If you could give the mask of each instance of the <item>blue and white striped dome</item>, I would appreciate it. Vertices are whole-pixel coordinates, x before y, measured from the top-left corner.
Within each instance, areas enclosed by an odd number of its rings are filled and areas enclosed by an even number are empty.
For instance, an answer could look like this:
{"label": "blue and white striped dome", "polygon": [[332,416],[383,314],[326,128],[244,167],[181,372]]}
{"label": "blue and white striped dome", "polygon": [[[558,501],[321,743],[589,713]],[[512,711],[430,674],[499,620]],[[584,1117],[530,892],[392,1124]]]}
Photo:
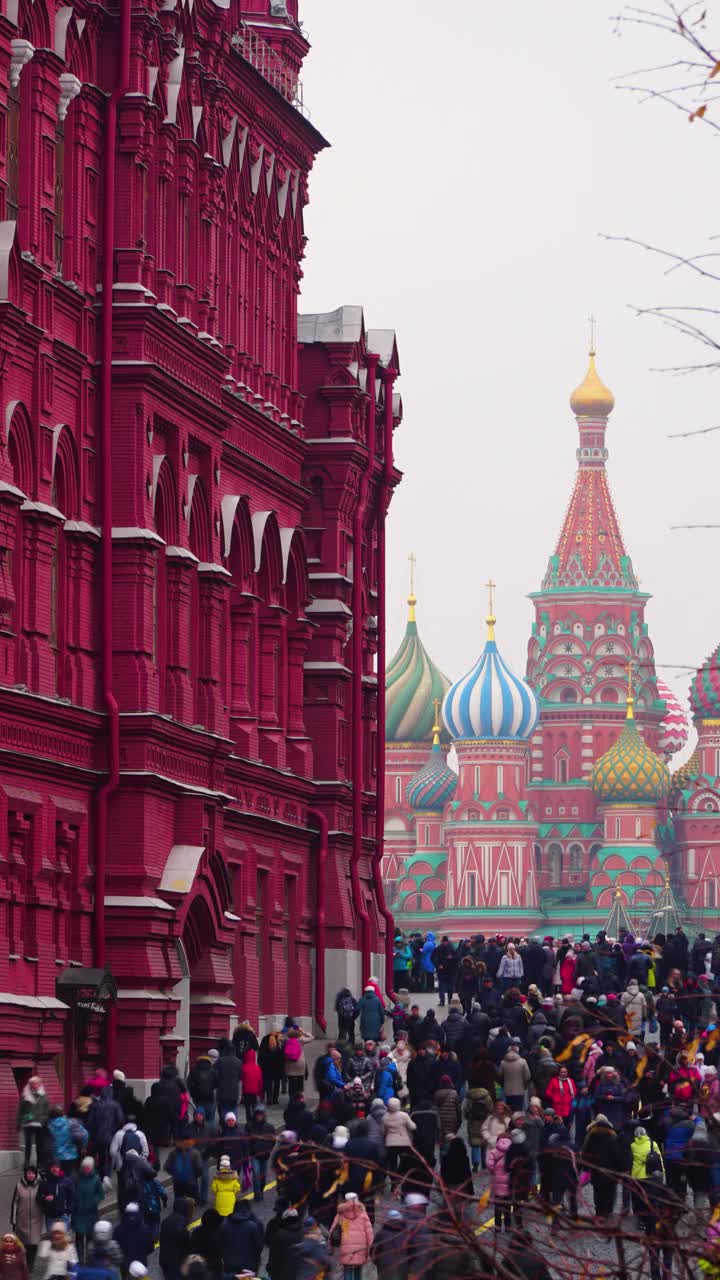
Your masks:
{"label": "blue and white striped dome", "polygon": [[528,739],[538,720],[538,704],[533,691],[523,680],[512,673],[499,655],[494,638],[494,617],[488,616],[488,637],[484,651],[471,671],[451,686],[443,701],[442,715],[449,734],[456,740],[479,739]]}

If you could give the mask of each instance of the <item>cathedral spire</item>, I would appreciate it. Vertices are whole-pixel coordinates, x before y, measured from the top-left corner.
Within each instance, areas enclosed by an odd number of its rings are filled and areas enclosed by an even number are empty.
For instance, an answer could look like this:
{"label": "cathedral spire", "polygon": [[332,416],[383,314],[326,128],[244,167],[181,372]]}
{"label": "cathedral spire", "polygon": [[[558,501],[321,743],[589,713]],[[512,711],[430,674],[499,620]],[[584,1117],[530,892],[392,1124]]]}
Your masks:
{"label": "cathedral spire", "polygon": [[638,587],[630,559],[627,554],[609,488],[605,466],[608,455],[604,440],[609,418],[615,403],[614,396],[598,375],[595,363],[595,339],[593,318],[588,368],[583,380],[571,395],[570,403],[576,418],[580,438],[576,455],[578,466],[572,495],[554,554],[550,560],[541,590],[563,589],[614,588],[637,591]]}
{"label": "cathedral spire", "polygon": [[409,556],[410,574],[410,587],[409,594],[407,598],[408,610],[408,622],[416,623],[416,616],[415,612],[417,601],[414,589],[414,574],[416,558],[412,551]]}

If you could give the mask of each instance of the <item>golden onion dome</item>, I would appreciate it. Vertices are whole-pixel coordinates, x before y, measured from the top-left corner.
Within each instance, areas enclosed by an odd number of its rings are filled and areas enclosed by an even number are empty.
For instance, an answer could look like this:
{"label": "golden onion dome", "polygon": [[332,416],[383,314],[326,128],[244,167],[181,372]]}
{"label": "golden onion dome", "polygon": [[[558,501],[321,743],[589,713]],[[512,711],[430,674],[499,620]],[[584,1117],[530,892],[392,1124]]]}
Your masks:
{"label": "golden onion dome", "polygon": [[589,355],[589,363],[587,372],[584,379],[571,395],[570,404],[574,414],[578,417],[606,417],[612,412],[615,402],[613,394],[602,381],[597,372],[595,364],[595,351],[591,349]]}
{"label": "golden onion dome", "polygon": [[700,774],[701,766],[700,756],[696,749],[685,763],[672,773],[671,778],[671,786],[675,789],[683,790],[688,789],[695,778]]}
{"label": "golden onion dome", "polygon": [[667,800],[670,778],[668,767],[647,744],[638,730],[634,717],[632,697],[629,697],[626,722],[616,742],[595,764],[591,778],[593,790],[599,803],[638,803],[661,804]]}

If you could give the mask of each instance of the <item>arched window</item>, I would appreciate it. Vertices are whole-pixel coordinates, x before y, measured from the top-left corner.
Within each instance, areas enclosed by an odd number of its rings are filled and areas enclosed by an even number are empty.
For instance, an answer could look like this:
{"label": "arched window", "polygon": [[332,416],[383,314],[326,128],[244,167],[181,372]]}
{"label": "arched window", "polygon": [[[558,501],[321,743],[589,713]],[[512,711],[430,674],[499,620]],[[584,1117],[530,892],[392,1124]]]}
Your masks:
{"label": "arched window", "polygon": [[618,690],[610,686],[605,686],[600,693],[600,702],[608,704],[618,704]]}
{"label": "arched window", "polygon": [[536,870],[537,874],[541,874],[543,870],[542,859],[542,847],[538,844],[534,844],[534,854]]}
{"label": "arched window", "polygon": [[571,844],[569,848],[569,870],[570,874],[580,874],[583,869],[583,848],[578,844]]}
{"label": "arched window", "polygon": [[569,764],[567,756],[563,751],[555,757],[555,781],[562,784],[567,783],[569,774],[568,766]]}
{"label": "arched window", "polygon": [[557,885],[561,882],[562,868],[562,848],[558,843],[553,843],[548,847],[547,856],[547,860],[549,876],[551,885]]}
{"label": "arched window", "polygon": [[568,704],[578,702],[578,695],[576,689],[567,685],[561,690],[560,702]]}

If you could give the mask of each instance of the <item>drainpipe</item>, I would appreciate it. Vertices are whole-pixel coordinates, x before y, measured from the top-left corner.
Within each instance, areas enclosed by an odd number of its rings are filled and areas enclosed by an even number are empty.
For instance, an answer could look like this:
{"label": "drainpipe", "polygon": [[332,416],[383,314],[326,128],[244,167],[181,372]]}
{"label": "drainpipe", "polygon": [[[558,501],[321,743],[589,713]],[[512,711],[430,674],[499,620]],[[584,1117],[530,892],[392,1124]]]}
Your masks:
{"label": "drainpipe", "polygon": [[325,1015],[325,967],[326,945],[326,870],[328,854],[328,821],[326,815],[318,809],[310,808],[307,816],[318,824],[319,832],[319,841],[316,874],[316,951],[315,1018],[323,1033],[327,1033],[327,1021]]}
{"label": "drainpipe", "polygon": [[363,636],[362,565],[363,531],[368,502],[369,477],[374,466],[375,448],[376,383],[378,356],[367,352],[367,391],[368,395],[367,442],[368,460],[361,472],[353,526],[353,579],[352,602],[353,631],[352,720],[353,835],[350,866],[352,895],[355,910],[360,920],[361,944],[361,986],[364,987],[370,974],[370,918],[363,899],[359,870],[363,847],[364,738],[363,731]]}
{"label": "drainpipe", "polygon": [[[101,512],[101,615],[100,619],[102,694],[107,724],[107,776],[97,795],[95,865],[94,960],[96,968],[106,968],[105,910],[104,906],[109,802],[119,783],[119,711],[113,688],[112,664],[113,660],[112,502],[113,490],[112,463],[112,324],[113,265],[115,241],[115,189],[118,104],[129,88],[130,61],[131,0],[120,0],[120,36],[116,84],[108,100],[104,144],[104,183],[102,219],[103,255],[101,314],[100,420],[99,429],[100,467],[99,483]],[[106,1054],[108,1068],[114,1068],[116,1011],[113,1004],[109,1014]]]}
{"label": "drainpipe", "polygon": [[385,746],[386,689],[385,684],[386,654],[386,517],[393,486],[393,389],[397,371],[389,367],[383,375],[385,393],[384,408],[384,464],[382,480],[379,486],[377,512],[378,613],[377,688],[376,785],[376,844],[372,862],[373,883],[380,912],[385,922],[386,990],[391,992],[393,984],[394,919],[386,903],[382,874],[382,864],[384,852],[385,788],[386,751]]}

